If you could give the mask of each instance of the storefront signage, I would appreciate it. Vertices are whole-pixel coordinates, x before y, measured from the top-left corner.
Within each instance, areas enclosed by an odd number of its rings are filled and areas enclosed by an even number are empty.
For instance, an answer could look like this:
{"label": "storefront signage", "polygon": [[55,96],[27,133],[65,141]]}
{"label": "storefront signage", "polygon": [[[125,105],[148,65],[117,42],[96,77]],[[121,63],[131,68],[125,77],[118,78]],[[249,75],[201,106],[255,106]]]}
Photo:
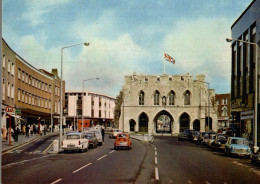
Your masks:
{"label": "storefront signage", "polygon": [[253,119],[254,117],[254,110],[247,110],[249,111],[245,111],[241,112],[240,116],[241,118],[239,119],[244,120]]}
{"label": "storefront signage", "polygon": [[16,114],[20,114],[21,112],[22,111],[18,109],[17,111],[16,109]]}
{"label": "storefront signage", "polygon": [[6,112],[13,112],[13,107],[9,106],[6,107]]}

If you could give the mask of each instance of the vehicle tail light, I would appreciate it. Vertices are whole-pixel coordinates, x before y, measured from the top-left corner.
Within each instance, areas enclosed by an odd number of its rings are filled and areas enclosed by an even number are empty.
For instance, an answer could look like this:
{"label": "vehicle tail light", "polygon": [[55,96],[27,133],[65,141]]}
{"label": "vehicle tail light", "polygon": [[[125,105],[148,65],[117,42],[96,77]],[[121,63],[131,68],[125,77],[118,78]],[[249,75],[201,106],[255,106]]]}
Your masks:
{"label": "vehicle tail light", "polygon": [[90,143],[92,143],[91,139],[89,142]]}
{"label": "vehicle tail light", "polygon": [[80,140],[79,142],[79,146],[81,144]]}

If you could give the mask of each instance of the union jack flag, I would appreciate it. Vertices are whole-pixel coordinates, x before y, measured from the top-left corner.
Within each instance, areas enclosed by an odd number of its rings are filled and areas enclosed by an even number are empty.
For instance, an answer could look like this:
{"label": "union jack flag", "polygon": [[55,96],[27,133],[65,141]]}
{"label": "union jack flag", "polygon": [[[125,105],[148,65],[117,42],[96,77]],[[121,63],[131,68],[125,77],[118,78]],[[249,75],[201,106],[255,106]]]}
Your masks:
{"label": "union jack flag", "polygon": [[164,58],[165,60],[174,64],[175,64],[175,62],[174,58],[173,58],[167,54],[165,52],[164,54]]}

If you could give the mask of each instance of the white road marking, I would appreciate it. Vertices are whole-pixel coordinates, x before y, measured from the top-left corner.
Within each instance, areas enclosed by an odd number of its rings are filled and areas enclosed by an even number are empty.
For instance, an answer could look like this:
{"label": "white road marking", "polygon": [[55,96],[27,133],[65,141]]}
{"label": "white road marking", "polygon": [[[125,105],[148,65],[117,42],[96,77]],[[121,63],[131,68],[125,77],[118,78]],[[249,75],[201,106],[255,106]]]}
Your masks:
{"label": "white road marking", "polygon": [[114,150],[110,152],[110,154],[114,152],[116,150]]}
{"label": "white road marking", "polygon": [[155,151],[155,156],[157,156],[157,151]]}
{"label": "white road marking", "polygon": [[105,155],[101,157],[96,160],[100,160],[107,156],[108,155]]}
{"label": "white road marking", "polygon": [[155,167],[155,179],[158,180],[159,180],[159,172],[157,167]]}
{"label": "white road marking", "polygon": [[54,143],[53,139],[52,141],[51,139],[52,143],[43,151],[43,154],[47,154],[46,153]]}
{"label": "white road marking", "polygon": [[84,166],[74,171],[73,170],[73,174],[88,166],[92,164],[93,163],[89,163]]}
{"label": "white road marking", "polygon": [[157,157],[155,157],[155,164],[157,164]]}
{"label": "white road marking", "polygon": [[35,158],[29,160],[25,160],[18,162],[12,163],[2,166],[2,168],[5,168],[13,165],[17,165],[23,163],[31,161],[36,160],[47,157],[54,156],[52,155],[46,155],[46,156]]}
{"label": "white road marking", "polygon": [[61,178],[51,183],[52,184],[58,183],[58,182],[62,180]]}
{"label": "white road marking", "polygon": [[155,147],[155,152],[157,150],[155,146],[154,149]]}
{"label": "white road marking", "polygon": [[193,183],[189,180],[186,181],[190,184],[191,184]]}

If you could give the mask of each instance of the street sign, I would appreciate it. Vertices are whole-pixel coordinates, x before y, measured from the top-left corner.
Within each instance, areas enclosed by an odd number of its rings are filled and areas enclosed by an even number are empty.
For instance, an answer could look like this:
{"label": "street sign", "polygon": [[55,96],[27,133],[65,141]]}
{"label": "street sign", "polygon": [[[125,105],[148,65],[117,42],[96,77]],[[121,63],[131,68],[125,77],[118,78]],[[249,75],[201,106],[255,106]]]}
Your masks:
{"label": "street sign", "polygon": [[13,112],[13,107],[9,106],[6,107],[6,112]]}
{"label": "street sign", "polygon": [[21,112],[21,110],[17,109],[16,112],[16,114],[20,114]]}

